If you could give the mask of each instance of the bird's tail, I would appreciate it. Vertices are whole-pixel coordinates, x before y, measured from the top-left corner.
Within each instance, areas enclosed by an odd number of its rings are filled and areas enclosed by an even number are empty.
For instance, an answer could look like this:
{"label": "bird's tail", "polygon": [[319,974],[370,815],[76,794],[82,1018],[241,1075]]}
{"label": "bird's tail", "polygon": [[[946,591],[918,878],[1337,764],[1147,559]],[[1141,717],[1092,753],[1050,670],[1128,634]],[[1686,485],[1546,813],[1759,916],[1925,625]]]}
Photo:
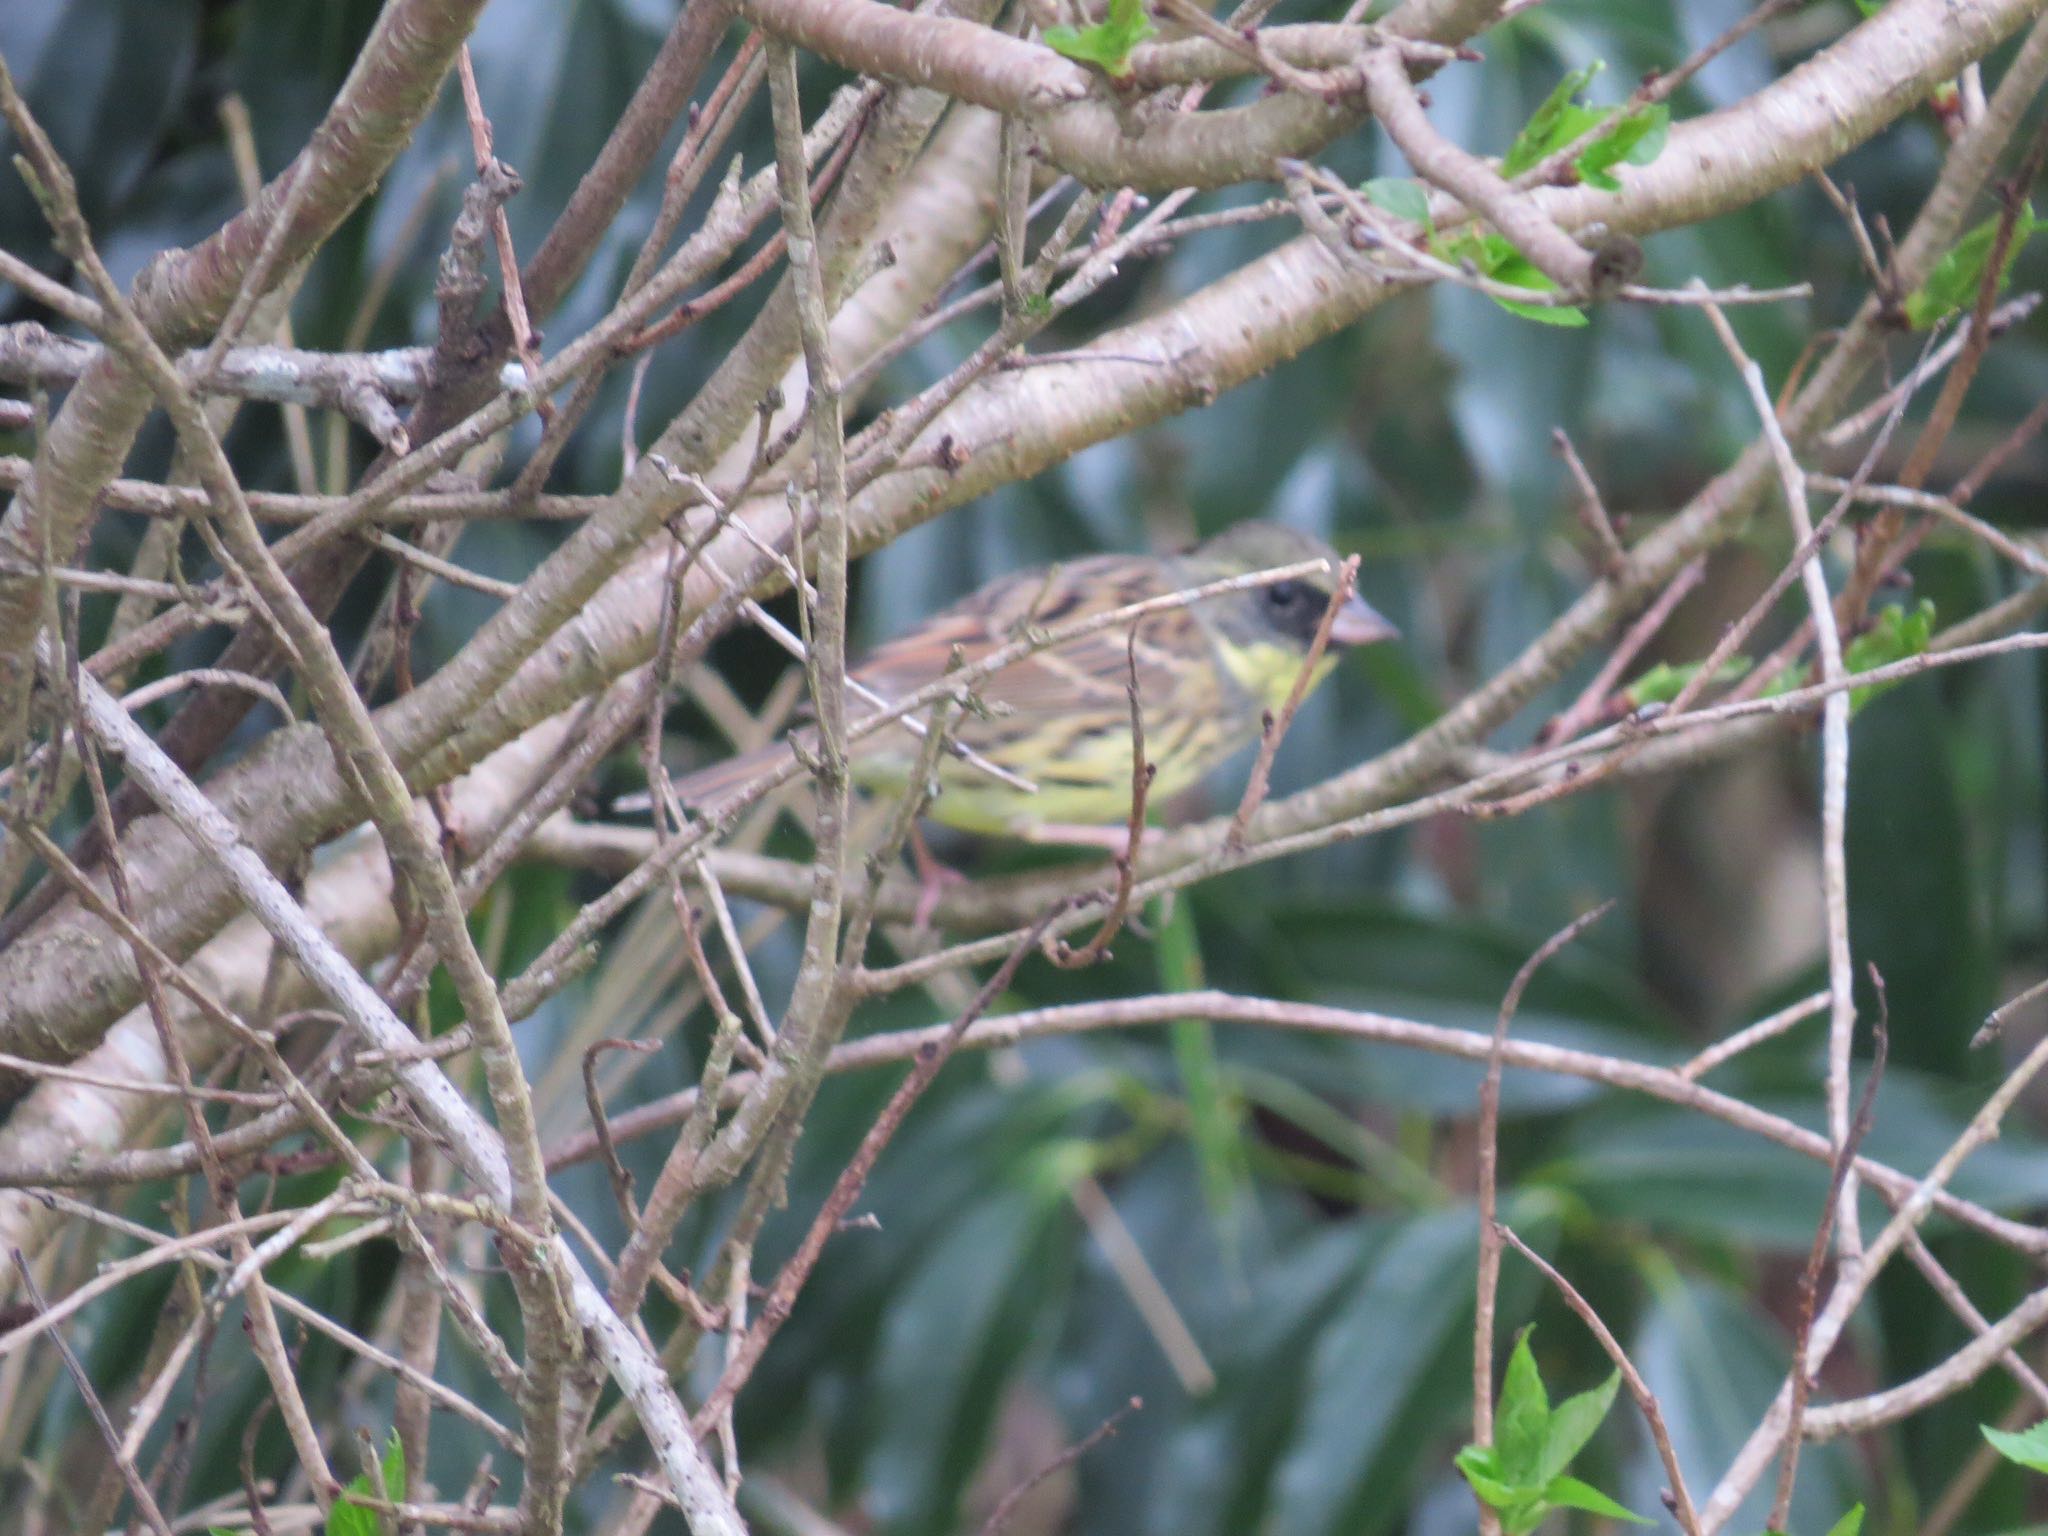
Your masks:
{"label": "bird's tail", "polygon": [[[791,742],[814,751],[818,740],[815,727],[807,724],[765,746],[717,760],[672,781],[684,810],[715,814],[752,789],[761,778],[784,767],[795,755]],[[857,764],[870,761],[891,751],[892,731],[862,734],[849,744],[848,755]],[[651,807],[651,795],[639,794],[619,797],[614,803],[615,809],[645,811]]]}
{"label": "bird's tail", "polygon": [[743,795],[763,778],[790,760],[793,754],[787,741],[776,741],[766,746],[734,755],[695,770],[675,781],[676,792],[686,810],[715,813]]}

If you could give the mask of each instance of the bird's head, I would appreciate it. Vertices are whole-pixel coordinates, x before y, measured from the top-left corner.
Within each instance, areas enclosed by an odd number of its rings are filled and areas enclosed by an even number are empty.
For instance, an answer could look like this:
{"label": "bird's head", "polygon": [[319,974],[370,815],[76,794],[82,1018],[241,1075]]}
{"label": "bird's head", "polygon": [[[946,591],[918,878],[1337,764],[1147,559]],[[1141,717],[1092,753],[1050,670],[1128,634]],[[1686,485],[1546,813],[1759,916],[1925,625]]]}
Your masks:
{"label": "bird's head", "polygon": [[[1203,616],[1220,643],[1224,660],[1238,680],[1272,707],[1279,707],[1290,691],[1340,581],[1341,561],[1331,548],[1313,535],[1265,522],[1243,522],[1201,544],[1183,557],[1190,581],[1204,582],[1318,561],[1313,569],[1280,581],[1227,594],[1200,605]],[[1312,681],[1320,684],[1342,648],[1396,639],[1397,628],[1353,593],[1341,605],[1332,626],[1328,646]]]}

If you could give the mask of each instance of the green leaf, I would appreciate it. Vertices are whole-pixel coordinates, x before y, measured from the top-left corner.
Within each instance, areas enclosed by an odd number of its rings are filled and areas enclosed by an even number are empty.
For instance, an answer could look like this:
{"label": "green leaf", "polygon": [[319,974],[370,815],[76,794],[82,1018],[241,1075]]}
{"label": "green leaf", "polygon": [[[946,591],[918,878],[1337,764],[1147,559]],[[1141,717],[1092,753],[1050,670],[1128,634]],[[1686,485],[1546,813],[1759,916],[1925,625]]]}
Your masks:
{"label": "green leaf", "polygon": [[1369,202],[1399,218],[1428,230],[1431,225],[1427,193],[1418,181],[1404,178],[1376,177],[1365,182],[1362,189]]}
{"label": "green leaf", "polygon": [[1810,666],[1804,662],[1792,664],[1784,669],[1760,690],[1760,697],[1771,698],[1808,686],[1812,675]]}
{"label": "green leaf", "polygon": [[1519,1501],[1525,1492],[1501,1480],[1498,1454],[1493,1448],[1467,1444],[1456,1456],[1455,1463],[1477,1495],[1489,1505],[1497,1509],[1507,1507]]}
{"label": "green leaf", "polygon": [[1605,1494],[1580,1480],[1569,1476],[1558,1476],[1545,1485],[1542,1496],[1548,1503],[1556,1506],[1576,1509],[1637,1524],[1648,1525],[1651,1521],[1634,1513]]}
{"label": "green leaf", "polygon": [[[1936,619],[1936,610],[1932,600],[1922,599],[1910,613],[1900,606],[1889,606],[1881,611],[1872,627],[1853,638],[1844,649],[1844,666],[1851,674],[1864,672],[1923,653],[1928,646]],[[1897,684],[1885,683],[1850,690],[1852,714],[1872,698]]]}
{"label": "green leaf", "polygon": [[1468,1444],[1459,1451],[1454,1459],[1456,1465],[1462,1470],[1498,1481],[1500,1464],[1498,1454],[1494,1447]]}
{"label": "green leaf", "polygon": [[1828,1536],[1859,1536],[1865,1513],[1865,1506],[1859,1502],[1844,1514],[1830,1529]]}
{"label": "green leaf", "polygon": [[[1487,275],[1496,282],[1537,292],[1555,292],[1557,284],[1519,252],[1510,249],[1510,254],[1495,263]],[[1589,323],[1584,311],[1574,306],[1527,304],[1494,296],[1494,302],[1509,313],[1544,324],[1567,328],[1582,327]]]}
{"label": "green leaf", "polygon": [[[352,1500],[351,1496],[379,1497],[368,1475],[363,1472],[349,1482],[329,1512],[324,1536],[381,1536],[383,1524],[378,1513]],[[383,1485],[382,1498],[391,1503],[402,1502],[405,1494],[406,1468],[403,1448],[394,1430],[390,1435],[380,1462],[380,1474]]]}
{"label": "green leaf", "polygon": [[1647,165],[1656,159],[1668,142],[1670,125],[1669,108],[1659,102],[1616,117],[1610,129],[1592,142],[1576,159],[1575,166],[1583,182],[1602,191],[1619,191],[1619,182],[1609,173],[1616,164]]}
{"label": "green leaf", "polygon": [[[1469,1364],[1478,1227],[1473,1206],[1454,1205],[1374,1226],[1370,1258],[1317,1342],[1293,1426],[1280,1431],[1271,1394],[1261,1397],[1261,1422],[1287,1435],[1287,1449],[1272,1477],[1271,1505],[1191,1529],[1150,1519],[1129,1522],[1129,1529],[1207,1536],[1262,1530],[1310,1536],[1360,1531],[1375,1523],[1369,1516],[1386,1508],[1390,1488],[1414,1486],[1427,1475],[1427,1447],[1437,1432],[1470,1416],[1469,1374],[1461,1388],[1454,1362]],[[1524,1287],[1521,1301],[1502,1301],[1502,1312],[1512,1317],[1535,1304],[1529,1270],[1515,1265],[1503,1280]],[[1554,1220],[1543,1206],[1512,1201],[1520,1214],[1505,1218],[1520,1232],[1528,1221],[1547,1231]],[[1215,1313],[1220,1338],[1242,1332],[1241,1309]],[[1233,1442],[1222,1442],[1214,1454],[1237,1457],[1244,1453]]]}
{"label": "green leaf", "polygon": [[1514,1487],[1535,1489],[1543,1481],[1537,1474],[1551,1417],[1547,1395],[1529,1345],[1531,1329],[1525,1328],[1518,1336],[1503,1378],[1495,1419],[1495,1445],[1503,1480]]}
{"label": "green leaf", "polygon": [[403,1447],[395,1430],[390,1434],[381,1463],[382,1477],[387,1501],[395,1503],[404,1501],[406,1485],[406,1461]]}
{"label": "green leaf", "polygon": [[1655,160],[1668,142],[1670,123],[1669,107],[1659,102],[1624,112],[1613,106],[1590,106],[1576,100],[1604,66],[1597,61],[1564,77],[1517,136],[1502,163],[1502,175],[1511,178],[1529,170],[1549,156],[1581,140],[1587,141],[1573,162],[1581,181],[1602,191],[1619,191],[1619,183],[1610,172],[1620,164],[1645,165]]}
{"label": "green leaf", "polygon": [[1537,1468],[1536,1480],[1546,1485],[1560,1475],[1590,1439],[1611,1408],[1620,1384],[1619,1372],[1614,1372],[1598,1387],[1572,1397],[1557,1406],[1550,1415]]}
{"label": "green leaf", "polygon": [[1598,114],[1575,103],[1574,98],[1585,89],[1605,66],[1597,60],[1563,78],[1520,131],[1502,163],[1502,174],[1510,179],[1533,166],[1554,150],[1562,147],[1598,120]]}
{"label": "green leaf", "polygon": [[352,1500],[351,1495],[374,1496],[368,1477],[358,1474],[344,1489],[329,1511],[325,1528],[325,1536],[381,1536],[379,1518],[375,1512]]}
{"label": "green leaf", "polygon": [[1129,55],[1134,48],[1158,32],[1145,10],[1143,0],[1111,0],[1106,20],[1083,28],[1058,26],[1046,29],[1043,35],[1047,45],[1066,57],[1101,68],[1112,77],[1121,78],[1130,73]]}
{"label": "green leaf", "polygon": [[1990,1425],[1981,1426],[1984,1437],[1998,1453],[2014,1463],[2031,1470],[2048,1473],[2048,1420],[2044,1420],[2025,1431],[2017,1433],[2002,1431]]}
{"label": "green leaf", "polygon": [[[1914,329],[1924,329],[1974,302],[1996,239],[1999,217],[1994,216],[1971,229],[1938,261],[1923,284],[1904,301],[1904,314]],[[2002,269],[1998,275],[1997,288],[2002,292],[2009,280],[2011,266],[2030,237],[2042,224],[2034,218],[2029,202],[2018,215]]]}
{"label": "green leaf", "polygon": [[1583,310],[1570,306],[1532,304],[1495,297],[1494,302],[1502,309],[1518,317],[1559,328],[1580,328],[1590,323]]}
{"label": "green leaf", "polygon": [[1533,1530],[1550,1511],[1536,1490],[1503,1482],[1500,1477],[1498,1455],[1492,1448],[1469,1445],[1457,1455],[1456,1464],[1479,1500],[1500,1513],[1503,1529],[1517,1534]]}
{"label": "green leaf", "polygon": [[[1455,264],[1467,263],[1482,276],[1503,284],[1525,288],[1538,293],[1556,291],[1556,283],[1519,252],[1506,238],[1496,233],[1481,236],[1468,230],[1453,238],[1432,243],[1432,251],[1442,260]],[[1588,323],[1583,311],[1573,307],[1518,302],[1489,295],[1500,307],[1516,315],[1553,326],[1578,327]]]}
{"label": "green leaf", "polygon": [[[1895,604],[1880,611],[1869,628],[1849,641],[1842,652],[1845,670],[1852,675],[1876,669],[1926,652],[1938,616],[1934,602],[1924,598],[1910,610]],[[1762,697],[1774,697],[1807,685],[1813,674],[1808,666],[1801,664],[1785,669],[1762,690]],[[1867,703],[1897,685],[1895,681],[1851,689],[1850,702],[1852,715]]]}
{"label": "green leaf", "polygon": [[[1624,689],[1623,695],[1632,709],[1641,709],[1649,705],[1668,703],[1677,698],[1698,674],[1703,663],[1672,664],[1660,663],[1648,669]],[[1733,683],[1745,676],[1752,664],[1750,657],[1738,656],[1729,657],[1717,671],[1713,680],[1717,684]]]}
{"label": "green leaf", "polygon": [[1621,119],[1608,141],[1622,145],[1622,161],[1630,165],[1647,166],[1659,157],[1668,143],[1671,123],[1668,105],[1656,102]]}

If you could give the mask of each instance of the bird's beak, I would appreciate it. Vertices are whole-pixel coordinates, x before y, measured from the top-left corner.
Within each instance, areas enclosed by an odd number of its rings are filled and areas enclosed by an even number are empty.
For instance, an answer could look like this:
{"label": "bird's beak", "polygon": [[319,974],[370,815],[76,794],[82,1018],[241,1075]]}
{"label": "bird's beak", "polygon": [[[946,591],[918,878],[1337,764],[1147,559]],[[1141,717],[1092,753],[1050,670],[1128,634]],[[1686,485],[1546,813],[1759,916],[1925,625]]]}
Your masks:
{"label": "bird's beak", "polygon": [[1400,632],[1391,622],[1354,594],[1339,609],[1330,632],[1331,643],[1343,646],[1361,646],[1397,639]]}

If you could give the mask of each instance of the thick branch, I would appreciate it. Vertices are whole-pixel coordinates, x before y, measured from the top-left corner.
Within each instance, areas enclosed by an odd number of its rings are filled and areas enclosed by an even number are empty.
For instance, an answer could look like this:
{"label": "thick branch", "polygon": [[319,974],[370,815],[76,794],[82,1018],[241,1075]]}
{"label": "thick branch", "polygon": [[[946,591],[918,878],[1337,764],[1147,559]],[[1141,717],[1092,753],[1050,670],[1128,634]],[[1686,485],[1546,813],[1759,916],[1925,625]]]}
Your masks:
{"label": "thick branch", "polygon": [[[1199,113],[1128,111],[1098,89],[1094,74],[1044,47],[951,17],[907,13],[873,0],[741,0],[741,12],[762,29],[861,73],[941,89],[957,99],[1030,121],[1049,160],[1089,186],[1163,191],[1185,186],[1212,187],[1261,178],[1274,158],[1311,155],[1366,118],[1361,79],[1355,61],[1333,69],[1321,95],[1290,91],[1246,106]],[[1469,34],[1454,31],[1428,36],[1404,30],[1397,19],[1387,32],[1416,41],[1457,43]]]}

